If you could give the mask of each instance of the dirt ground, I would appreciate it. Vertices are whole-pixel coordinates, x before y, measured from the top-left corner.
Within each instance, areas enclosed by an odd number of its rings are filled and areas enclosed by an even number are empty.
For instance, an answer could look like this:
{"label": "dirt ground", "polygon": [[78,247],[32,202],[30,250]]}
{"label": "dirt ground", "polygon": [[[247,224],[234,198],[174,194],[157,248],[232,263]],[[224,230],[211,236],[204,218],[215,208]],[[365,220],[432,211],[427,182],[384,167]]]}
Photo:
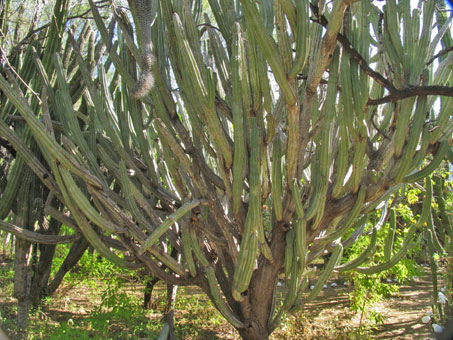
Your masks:
{"label": "dirt ground", "polygon": [[[435,339],[431,324],[423,324],[421,320],[426,313],[431,310],[431,295],[432,288],[429,280],[417,278],[401,286],[398,293],[375,306],[376,310],[384,316],[384,325],[366,334],[363,338],[354,334],[354,339],[366,339],[419,340]],[[339,287],[324,289],[318,298],[306,306],[305,310],[298,317],[304,321],[293,320],[292,326],[284,326],[276,331],[271,338],[275,340],[326,339],[326,334],[338,334],[339,329],[342,335],[328,338],[350,340],[347,334],[358,333],[353,331],[359,328],[360,316],[350,312],[348,299],[349,287],[339,285]],[[57,293],[51,307],[46,310],[50,322],[56,323],[70,319],[88,318],[90,311],[101,301],[99,296],[93,297],[93,292],[89,293],[86,287],[69,286],[62,287]],[[186,340],[211,340],[215,339],[230,340],[239,340],[237,333],[228,323],[224,322],[219,325],[200,330],[196,338],[190,338]],[[10,310],[15,303],[14,299],[10,296],[5,295],[0,286],[0,314],[5,317],[5,311]],[[201,303],[206,298],[197,288],[185,287],[180,289],[179,294],[199,295]],[[187,311],[176,311],[176,328]],[[157,310],[147,316],[157,320],[161,317]],[[141,288],[134,284],[131,290],[136,294],[141,294]],[[302,338],[295,333],[304,334]],[[70,290],[71,298],[67,294]]]}
{"label": "dirt ground", "polygon": [[[431,310],[431,296],[432,286],[430,282],[423,279],[417,278],[400,287],[399,293],[377,304],[374,308],[384,316],[384,325],[380,326],[372,332],[371,339],[390,339],[395,340],[434,339],[435,335],[432,331],[432,324],[422,324],[422,318],[427,312]],[[307,305],[307,312],[315,324],[328,324],[334,322],[338,328],[346,327],[351,328],[359,328],[360,316],[351,314],[348,310],[349,301],[347,296],[348,290],[345,286],[335,290],[338,295],[328,296],[332,293],[325,290],[313,303]]]}

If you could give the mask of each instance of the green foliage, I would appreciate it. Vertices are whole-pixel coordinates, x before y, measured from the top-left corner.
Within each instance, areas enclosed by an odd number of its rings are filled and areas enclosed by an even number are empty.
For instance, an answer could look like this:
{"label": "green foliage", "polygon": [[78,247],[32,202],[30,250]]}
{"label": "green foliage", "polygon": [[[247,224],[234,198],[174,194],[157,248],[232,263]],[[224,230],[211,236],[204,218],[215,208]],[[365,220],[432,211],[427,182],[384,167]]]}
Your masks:
{"label": "green foliage", "polygon": [[14,271],[12,267],[13,266],[9,266],[3,265],[1,266],[0,267],[0,286],[1,286],[3,290],[8,283],[8,282],[13,279],[14,275]]}
{"label": "green foliage", "polygon": [[110,332],[116,328],[119,330],[115,332],[118,338],[125,338],[129,336],[138,335],[143,336],[151,331],[151,335],[154,332],[158,333],[161,327],[152,323],[146,318],[138,296],[124,290],[126,281],[121,279],[110,281],[108,287],[101,293],[101,303],[92,314],[88,323],[92,329],[99,331],[104,330],[104,333]]}
{"label": "green foliage", "polygon": [[[56,297],[47,297],[41,306],[37,308],[30,314],[31,321],[25,340],[52,339],[91,339],[102,340],[106,339],[147,338],[156,338],[162,326],[161,321],[148,317],[141,306],[142,291],[137,284],[138,279],[135,273],[119,269],[104,259],[100,258],[97,254],[86,252],[79,263],[76,269],[66,275],[63,286],[63,290],[68,290],[67,296],[62,298],[58,293]],[[100,303],[88,315],[81,317],[79,313],[82,306],[72,301],[77,295],[70,287],[83,286],[87,291],[87,297],[95,301],[100,298]],[[68,302],[69,310],[75,313],[69,318],[65,318],[60,322],[54,322],[49,314],[49,310],[59,310],[61,302]],[[11,266],[0,267],[0,284],[5,288],[12,290],[13,271]],[[14,316],[14,309],[9,309],[6,316],[0,315],[0,320],[3,326],[11,332],[17,333]],[[61,246],[59,251],[63,254],[68,251],[67,246]]]}
{"label": "green foliage", "polygon": [[[349,294],[351,310],[360,313],[360,327],[362,327],[362,320],[367,318],[368,322],[367,326],[372,326],[382,324],[384,320],[383,316],[372,307],[383,299],[390,296],[398,291],[398,287],[394,282],[404,283],[408,278],[423,274],[415,259],[421,251],[420,245],[409,249],[407,255],[393,266],[388,269],[375,274],[367,275],[353,271],[351,271],[346,274],[353,284],[354,290]],[[398,214],[395,237],[393,243],[393,252],[397,252],[403,246],[404,236],[409,228],[409,225],[416,222],[411,206],[407,204],[400,203],[396,210]],[[388,233],[390,229],[390,222],[387,222],[378,230],[375,251],[371,257],[362,265],[369,267],[386,262],[385,251],[385,246]],[[349,248],[345,251],[344,262],[357,257],[368,247],[370,237],[361,237]],[[377,211],[368,221],[364,231],[365,234],[370,233],[376,221],[384,211]],[[407,202],[415,203],[419,201],[418,195],[421,191],[417,189],[406,191]],[[415,242],[415,244],[420,244],[420,242]]]}
{"label": "green foliage", "polygon": [[[89,285],[95,285],[95,280],[99,280],[111,282],[115,282],[121,278],[118,277],[128,275],[134,278],[137,274],[134,271],[119,267],[102,257],[94,251],[86,251],[80,259],[76,266],[70,271],[66,275],[64,279],[65,282],[80,282]],[[62,245],[58,245],[56,251],[52,265],[51,274],[51,278],[53,277],[60,267],[67,255],[71,246],[70,244],[64,244]]]}
{"label": "green foliage", "polygon": [[47,339],[53,340],[62,339],[92,339],[101,340],[106,339],[110,340],[145,337],[156,338],[159,333],[161,327],[160,323],[145,317],[143,311],[136,311],[131,313],[118,311],[114,312],[95,312],[91,314],[86,318],[69,319],[58,324],[54,324],[45,319],[42,321],[47,321],[31,328],[27,340],[34,340],[43,339],[43,335]]}
{"label": "green foliage", "polygon": [[[308,317],[301,312],[289,316],[283,320],[280,328],[276,330],[274,337],[271,339],[278,340],[323,340],[327,339],[336,340],[366,340],[371,339],[370,334],[370,329],[363,327],[359,329],[349,326],[338,327],[338,321],[343,321],[336,317],[331,320],[327,320],[322,324],[313,322],[312,318]],[[348,311],[340,314],[341,319],[349,319],[353,316]]]}
{"label": "green foliage", "polygon": [[174,309],[185,312],[177,318],[178,324],[176,328],[176,335],[182,338],[187,339],[197,338],[201,333],[207,329],[211,329],[222,324],[223,323],[223,319],[220,313],[214,308],[212,304],[204,295],[199,292],[192,292],[193,287],[188,289],[178,294]]}
{"label": "green foliage", "polygon": [[[13,295],[13,287],[14,269],[12,263],[12,262],[9,258],[5,258],[5,260],[1,259],[1,262],[5,261],[3,262],[5,263],[0,264],[0,284],[1,290],[11,296]],[[0,238],[0,242],[3,241],[1,236]]]}
{"label": "green foliage", "polygon": [[407,199],[407,201],[411,206],[419,201],[419,196],[418,196],[421,192],[422,191],[418,188],[410,188],[407,193],[406,195]]}
{"label": "green foliage", "polygon": [[383,282],[385,275],[385,271],[377,274],[368,275],[357,273],[352,274],[352,281],[354,286],[354,290],[350,295],[350,307],[352,311],[360,313],[360,327],[364,326],[362,323],[366,318],[370,324],[367,325],[379,325],[384,323],[384,316],[373,308],[373,306],[384,298],[398,291],[398,287],[394,284],[390,284]]}

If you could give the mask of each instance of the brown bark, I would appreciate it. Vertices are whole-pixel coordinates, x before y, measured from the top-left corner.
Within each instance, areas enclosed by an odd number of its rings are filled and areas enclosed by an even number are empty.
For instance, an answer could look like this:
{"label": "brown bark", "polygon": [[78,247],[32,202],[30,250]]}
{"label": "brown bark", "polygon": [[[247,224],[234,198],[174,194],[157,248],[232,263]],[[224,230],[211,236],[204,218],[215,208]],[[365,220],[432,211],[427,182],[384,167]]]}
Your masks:
{"label": "brown bark", "polygon": [[446,304],[446,313],[449,318],[450,321],[453,321],[453,245],[451,245],[450,248],[450,255],[447,259],[447,269],[446,271],[447,275],[446,279],[447,285],[447,299],[449,303]]}
{"label": "brown bark", "polygon": [[30,292],[32,273],[31,267],[32,263],[32,244],[26,240],[16,239],[15,250],[14,277],[14,296],[18,301],[17,324],[20,329],[26,329],[28,322],[28,316],[31,300]]}
{"label": "brown bark", "polygon": [[246,320],[247,329],[237,329],[241,336],[245,340],[267,340],[273,331],[271,323],[272,306],[275,292],[275,284],[281,269],[283,265],[286,241],[285,239],[286,233],[286,229],[283,223],[280,223],[275,229],[270,245],[272,252],[274,261],[272,263],[262,257],[258,260],[261,261],[259,268],[253,275],[246,301],[242,303],[242,311]]}
{"label": "brown bark", "polygon": [[[417,86],[400,89],[398,89],[387,79],[381,74],[371,68],[366,61],[354,47],[346,36],[340,33],[335,37],[341,44],[343,48],[359,65],[362,70],[379,84],[387,89],[391,93],[385,97],[374,99],[369,99],[366,105],[378,105],[411,97],[426,95],[435,95],[453,97],[453,88],[448,86],[441,86],[437,85],[431,86]],[[324,15],[317,15],[316,21],[324,27],[328,27],[329,22]],[[451,51],[451,47],[434,56],[427,64],[428,65],[437,58]],[[309,4],[314,13],[319,13],[318,7],[313,4]]]}
{"label": "brown bark", "polygon": [[50,295],[54,293],[58,288],[67,272],[73,268],[78,262],[88,247],[89,243],[85,238],[81,238],[73,243],[70,250],[63,263],[56,274],[52,282],[48,286],[46,290],[46,295]]}
{"label": "brown bark", "polygon": [[152,295],[153,289],[155,285],[159,280],[159,279],[155,277],[151,277],[146,279],[145,289],[144,296],[144,306],[143,304],[144,309],[148,309],[151,308]]}
{"label": "brown bark", "polygon": [[37,232],[32,231],[10,223],[5,222],[0,220],[0,230],[4,230],[8,233],[12,234],[20,238],[31,242],[43,244],[52,245],[67,243],[71,243],[80,237],[79,235],[74,235],[60,236],[56,235],[44,234]]}
{"label": "brown bark", "polygon": [[164,314],[164,322],[166,322],[169,326],[169,332],[168,337],[167,339],[171,340],[175,340],[177,339],[175,334],[174,319],[174,304],[176,299],[176,295],[178,286],[177,285],[167,284],[167,299],[166,308]]}
{"label": "brown bark", "polygon": [[39,245],[40,252],[38,264],[36,266],[33,276],[31,284],[30,295],[31,295],[30,299],[33,306],[37,306],[44,295],[45,289],[47,285],[51,270],[52,262],[55,253],[56,245]]}
{"label": "brown bark", "polygon": [[[56,249],[56,245],[42,244],[38,244],[39,252],[39,260],[34,271],[31,286],[31,299],[33,306],[37,306],[40,302],[41,298],[45,296],[45,291],[47,287],[51,271],[52,264]],[[41,218],[41,227],[43,235],[48,236],[53,236],[58,235],[60,229],[61,223],[52,218],[48,225],[45,219]]]}
{"label": "brown bark", "polygon": [[241,330],[238,330],[243,340],[268,340],[269,338],[269,333],[264,330],[259,328],[257,324],[252,324],[249,328]]}
{"label": "brown bark", "polygon": [[431,86],[417,86],[394,90],[390,95],[381,98],[368,100],[368,105],[378,105],[394,101],[398,101],[406,98],[418,96],[422,96],[433,95],[442,96],[453,97],[453,87],[433,85]]}

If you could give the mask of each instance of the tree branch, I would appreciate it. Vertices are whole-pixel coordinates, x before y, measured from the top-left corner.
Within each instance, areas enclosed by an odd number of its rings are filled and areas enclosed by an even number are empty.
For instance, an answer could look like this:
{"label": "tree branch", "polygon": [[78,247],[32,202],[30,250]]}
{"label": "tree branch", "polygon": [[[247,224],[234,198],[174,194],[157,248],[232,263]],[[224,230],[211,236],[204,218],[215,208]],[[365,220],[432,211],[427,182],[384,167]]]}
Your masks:
{"label": "tree branch", "polygon": [[442,50],[431,58],[426,64],[427,66],[431,64],[435,59],[440,57],[452,51],[453,51],[453,46],[447,48]]}
{"label": "tree branch", "polygon": [[[9,58],[14,58],[15,55],[19,52],[23,45],[28,44],[33,36],[41,31],[46,29],[50,27],[51,22],[44,24],[38,28],[32,29],[28,32],[22,40],[15,45],[9,56]],[[77,15],[69,16],[66,20],[67,23],[71,20],[82,18],[87,18],[86,15],[92,10],[90,9],[87,10]]]}
{"label": "tree branch", "polygon": [[[384,97],[376,99],[369,99],[366,105],[378,105],[415,96],[426,95],[436,95],[453,97],[453,87],[433,85],[431,86],[418,86],[401,89],[397,89],[391,82],[382,75],[371,68],[366,61],[354,47],[350,42],[347,37],[339,33],[337,36],[337,40],[348,54],[356,61],[364,72],[382,86],[388,90],[390,94]],[[329,22],[324,15],[317,15],[317,17],[314,21],[326,28]],[[442,51],[429,60],[427,64],[428,65],[435,59],[453,50],[453,46]],[[309,4],[314,13],[319,13],[318,7],[313,4]]]}
{"label": "tree branch", "polygon": [[[395,89],[394,85],[382,75],[371,68],[366,61],[354,47],[345,35],[338,33],[337,37],[337,41],[341,44],[344,49],[359,65],[364,72],[382,86],[392,93]],[[328,21],[324,15],[319,15],[316,20],[312,20],[317,22],[324,27],[327,27]],[[310,4],[311,9],[315,13],[319,13],[318,8],[315,4]]]}
{"label": "tree branch", "polygon": [[416,96],[431,95],[435,95],[453,97],[453,87],[432,85],[433,86],[423,86],[411,87],[399,90],[394,90],[391,94],[381,98],[375,99],[369,99],[366,105],[378,105],[407,98]]}
{"label": "tree branch", "polygon": [[27,240],[27,241],[39,243],[44,244],[59,244],[70,243],[78,239],[82,236],[78,235],[58,236],[50,235],[46,235],[31,231],[15,225],[0,220],[0,229],[5,231],[11,233],[21,239]]}

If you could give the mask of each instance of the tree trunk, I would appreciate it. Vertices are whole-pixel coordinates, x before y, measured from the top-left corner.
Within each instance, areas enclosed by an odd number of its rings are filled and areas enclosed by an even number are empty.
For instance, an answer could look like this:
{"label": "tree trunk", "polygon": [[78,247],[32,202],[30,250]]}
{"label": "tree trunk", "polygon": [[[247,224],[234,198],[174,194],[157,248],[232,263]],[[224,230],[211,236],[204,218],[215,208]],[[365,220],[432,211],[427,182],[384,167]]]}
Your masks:
{"label": "tree trunk", "polygon": [[18,301],[18,307],[17,322],[19,329],[24,329],[27,327],[28,319],[28,315],[31,299],[30,292],[32,272],[31,267],[32,263],[32,245],[30,242],[16,238],[15,252],[14,277],[14,296]]}
{"label": "tree trunk", "polygon": [[453,322],[453,241],[449,241],[452,242],[449,256],[447,258],[447,269],[446,271],[447,275],[446,279],[447,287],[446,293],[447,299],[446,309],[447,321],[449,317],[450,322]]}
{"label": "tree trunk", "polygon": [[153,289],[155,285],[159,280],[157,277],[146,278],[146,286],[144,294],[144,303],[143,307],[144,309],[148,309],[151,308],[152,295]]}
{"label": "tree trunk", "polygon": [[275,292],[275,284],[283,264],[284,256],[286,229],[282,222],[276,229],[271,244],[271,248],[274,260],[272,264],[261,256],[260,261],[265,261],[253,275],[251,283],[246,301],[241,304],[242,311],[246,319],[246,329],[237,329],[241,336],[245,340],[267,340],[273,331],[271,318],[273,313],[272,306]]}
{"label": "tree trunk", "polygon": [[167,283],[167,303],[165,307],[164,316],[163,318],[165,323],[167,323],[169,327],[169,330],[167,339],[170,340],[175,340],[177,339],[175,333],[175,308],[176,293],[178,289],[178,286]]}
{"label": "tree trunk", "polygon": [[44,297],[50,274],[52,265],[52,263],[56,248],[56,245],[46,245],[42,244],[38,246],[40,250],[39,261],[36,267],[31,284],[31,288],[30,292],[31,296],[31,301],[34,307],[38,305],[42,297]]}
{"label": "tree trunk", "polygon": [[177,339],[175,334],[174,321],[174,305],[176,298],[177,290],[178,286],[168,283],[167,286],[167,300],[166,307],[164,315],[164,320],[169,326],[168,340],[175,340]]}
{"label": "tree trunk", "polygon": [[46,290],[46,295],[50,295],[54,293],[58,288],[62,281],[66,273],[74,267],[78,262],[88,247],[89,242],[83,237],[73,243],[70,250],[63,263],[56,274],[53,280],[49,285]]}
{"label": "tree trunk", "polygon": [[265,330],[256,328],[257,327],[249,327],[249,328],[241,330],[239,330],[239,334],[240,334],[242,339],[245,340],[268,340],[270,334],[268,334]]}
{"label": "tree trunk", "polygon": [[[3,243],[3,248],[2,252],[5,257],[8,253],[11,254],[13,253],[14,244],[13,235],[10,233],[6,233],[6,235],[5,239]],[[7,250],[8,246],[10,248],[9,251]]]}
{"label": "tree trunk", "polygon": [[[174,317],[174,308],[177,292],[178,286],[167,282],[167,297],[166,306],[164,314],[164,321],[169,325],[169,331],[167,340],[178,340],[175,334]],[[174,247],[171,252],[171,256],[176,259],[178,258],[178,253]]]}
{"label": "tree trunk", "polygon": [[[42,298],[46,295],[46,290],[49,283],[49,279],[51,271],[53,259],[55,255],[56,245],[39,244],[39,261],[34,272],[31,287],[31,298],[33,306],[37,306]],[[52,235],[58,235],[61,226],[60,222],[53,218],[52,218],[48,224],[45,219],[41,218],[41,229],[43,234]]]}

